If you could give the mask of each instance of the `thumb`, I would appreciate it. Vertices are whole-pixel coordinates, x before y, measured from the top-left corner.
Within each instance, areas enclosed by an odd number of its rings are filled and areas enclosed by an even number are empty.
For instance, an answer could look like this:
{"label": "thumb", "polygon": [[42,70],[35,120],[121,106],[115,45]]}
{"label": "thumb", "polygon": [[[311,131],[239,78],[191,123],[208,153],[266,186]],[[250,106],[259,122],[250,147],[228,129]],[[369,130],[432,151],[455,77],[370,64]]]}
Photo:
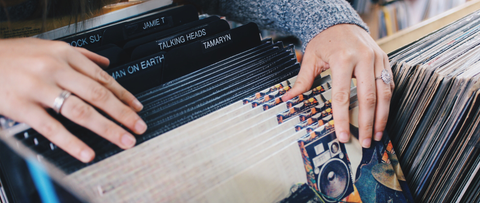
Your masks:
{"label": "thumb", "polygon": [[314,52],[305,52],[305,55],[302,61],[301,69],[300,70],[296,80],[292,89],[291,89],[286,93],[282,96],[282,101],[287,101],[298,95],[308,91],[311,87],[313,83],[316,76],[321,73],[322,67],[317,64],[316,61],[316,56],[312,53]]}

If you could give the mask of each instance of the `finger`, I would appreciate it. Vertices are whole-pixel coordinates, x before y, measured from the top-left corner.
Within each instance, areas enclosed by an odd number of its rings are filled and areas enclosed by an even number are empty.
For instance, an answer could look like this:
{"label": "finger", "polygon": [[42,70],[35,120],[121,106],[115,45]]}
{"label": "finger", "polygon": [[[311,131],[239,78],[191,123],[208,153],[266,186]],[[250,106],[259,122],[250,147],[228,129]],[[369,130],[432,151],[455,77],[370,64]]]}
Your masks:
{"label": "finger", "polygon": [[[144,121],[130,108],[121,102],[106,88],[86,76],[72,70],[64,70],[57,75],[56,79],[60,87],[70,91],[87,102],[97,107],[122,124],[137,134],[141,134],[145,132],[147,127]],[[54,94],[60,93],[58,92]]]}
{"label": "finger", "polygon": [[100,114],[92,107],[81,100],[75,96],[70,96],[64,103],[60,113],[72,121],[82,126],[103,137],[123,149],[127,149],[133,147],[136,141],[134,137],[128,132],[111,121],[107,119]]}
{"label": "finger", "polygon": [[[133,95],[124,88],[112,77],[106,72],[85,57],[81,56],[81,54],[74,52],[69,57],[68,62],[69,60],[69,65],[79,72],[91,78],[104,86],[112,92],[117,98],[137,111],[142,111],[143,106]],[[93,55],[94,53],[89,52]],[[83,50],[87,52],[87,50]],[[100,57],[102,56],[96,55]]]}
{"label": "finger", "polygon": [[41,107],[32,103],[21,106],[26,110],[28,109],[28,115],[22,120],[26,123],[41,134],[46,138],[63,150],[72,156],[81,161],[85,163],[92,161],[95,156],[95,152],[83,142],[73,135],[59,122],[53,118]]}
{"label": "finger", "polygon": [[[386,84],[382,79],[376,79],[377,99],[377,104],[375,118],[375,127],[374,140],[379,141],[381,140],[384,131],[387,124],[388,116],[389,114],[390,102],[393,90],[392,87],[393,80],[390,81],[390,84]],[[382,54],[383,66],[386,70],[390,69],[384,65],[388,65],[388,59],[385,58],[386,54]],[[378,67],[376,67],[377,77],[382,74]]]}
{"label": "finger", "polygon": [[373,51],[369,53],[365,53],[362,57],[363,60],[358,63],[355,69],[355,74],[357,77],[357,86],[359,106],[359,115],[358,119],[359,127],[359,140],[363,148],[370,148],[373,133],[374,121],[376,102],[376,95],[375,76],[374,69],[383,69],[383,58],[376,58]]}
{"label": "finger", "polygon": [[301,69],[300,70],[296,80],[292,89],[287,92],[282,98],[283,101],[287,101],[291,99],[296,96],[308,91],[311,87],[313,83],[316,76],[321,73],[321,67],[317,66],[316,61],[316,57],[313,52],[306,52],[304,57],[302,61]]}
{"label": "finger", "polygon": [[92,52],[84,48],[80,47],[74,47],[74,48],[86,57],[92,61],[96,64],[100,66],[105,68],[108,67],[110,62],[108,58],[102,56]]}
{"label": "finger", "polygon": [[339,141],[344,142],[348,142],[350,133],[349,126],[349,100],[351,79],[353,70],[353,65],[350,59],[346,59],[339,57],[332,57],[329,63],[332,74],[332,101],[333,115],[335,122],[335,130],[337,134]]}

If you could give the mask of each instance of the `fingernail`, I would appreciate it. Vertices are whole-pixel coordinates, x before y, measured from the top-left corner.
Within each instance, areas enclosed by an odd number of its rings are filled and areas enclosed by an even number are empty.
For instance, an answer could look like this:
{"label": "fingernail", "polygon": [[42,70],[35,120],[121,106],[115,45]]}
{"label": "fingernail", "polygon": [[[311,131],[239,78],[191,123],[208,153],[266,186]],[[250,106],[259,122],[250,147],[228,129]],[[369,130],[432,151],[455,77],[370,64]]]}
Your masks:
{"label": "fingernail", "polygon": [[343,132],[341,133],[340,133],[338,138],[340,142],[345,143],[349,141],[349,135],[347,133]]}
{"label": "fingernail", "polygon": [[371,138],[366,138],[368,139],[364,139],[362,146],[365,148],[370,148],[371,142]]}
{"label": "fingernail", "polygon": [[147,126],[143,120],[138,120],[135,125],[135,128],[136,132],[140,134],[146,131]]}
{"label": "fingernail", "polygon": [[132,136],[128,134],[124,134],[121,139],[121,141],[123,144],[124,145],[129,148],[133,147],[136,141]]}
{"label": "fingernail", "polygon": [[80,156],[81,160],[86,163],[91,161],[93,157],[93,155],[92,151],[88,149],[85,149],[81,151]]}
{"label": "fingernail", "polygon": [[375,142],[376,141],[380,141],[382,139],[383,133],[381,132],[377,132],[374,137]]}
{"label": "fingernail", "polygon": [[136,108],[138,112],[139,111],[143,109],[143,106],[136,98],[133,102],[133,103],[135,107],[135,110]]}

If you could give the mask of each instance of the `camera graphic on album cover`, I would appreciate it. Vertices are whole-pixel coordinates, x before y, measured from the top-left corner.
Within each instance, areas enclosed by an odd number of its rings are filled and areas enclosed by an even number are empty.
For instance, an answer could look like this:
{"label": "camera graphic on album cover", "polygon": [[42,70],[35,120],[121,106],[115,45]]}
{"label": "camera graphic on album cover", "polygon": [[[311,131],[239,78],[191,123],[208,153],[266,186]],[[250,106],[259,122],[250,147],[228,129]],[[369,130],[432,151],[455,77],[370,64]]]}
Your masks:
{"label": "camera graphic on album cover", "polygon": [[354,191],[352,175],[351,174],[351,165],[346,152],[345,145],[338,141],[332,129],[324,129],[320,130],[316,130],[304,136],[298,140],[307,172],[307,176],[308,184],[318,192],[326,202],[337,202],[346,197]]}

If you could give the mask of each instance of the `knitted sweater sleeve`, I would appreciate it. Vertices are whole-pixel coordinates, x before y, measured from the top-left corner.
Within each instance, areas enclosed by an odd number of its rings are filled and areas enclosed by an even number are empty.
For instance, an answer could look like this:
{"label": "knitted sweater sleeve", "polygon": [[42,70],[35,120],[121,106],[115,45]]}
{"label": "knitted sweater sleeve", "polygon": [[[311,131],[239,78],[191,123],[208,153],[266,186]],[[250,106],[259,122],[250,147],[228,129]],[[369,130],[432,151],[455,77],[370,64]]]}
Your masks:
{"label": "knitted sweater sleeve", "polygon": [[344,0],[189,0],[201,7],[204,13],[221,15],[227,17],[227,19],[244,23],[251,22],[255,22],[262,28],[269,29],[296,36],[302,41],[304,51],[307,43],[320,32],[336,24],[355,24],[363,28],[368,31],[366,24],[361,19],[354,9]]}

